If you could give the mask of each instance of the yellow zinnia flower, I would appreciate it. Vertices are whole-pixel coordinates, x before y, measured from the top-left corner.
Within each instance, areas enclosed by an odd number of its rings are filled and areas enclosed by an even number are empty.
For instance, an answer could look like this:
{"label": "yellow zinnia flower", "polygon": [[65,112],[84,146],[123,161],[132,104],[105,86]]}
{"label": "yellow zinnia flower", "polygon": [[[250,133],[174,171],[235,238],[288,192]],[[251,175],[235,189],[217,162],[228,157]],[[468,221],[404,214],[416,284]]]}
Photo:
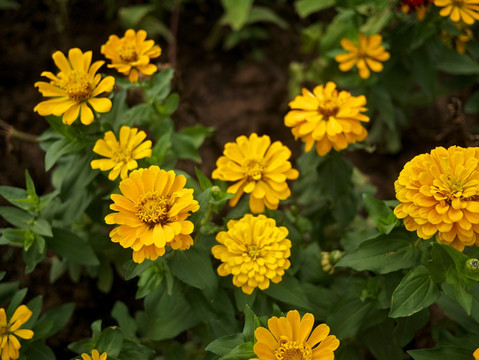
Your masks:
{"label": "yellow zinnia flower", "polygon": [[393,210],[397,218],[404,218],[404,224],[409,231],[416,231],[419,237],[425,239],[431,238],[435,233],[438,242],[450,245],[461,251],[467,246],[479,245],[479,148],[462,148],[455,145],[447,149],[440,147],[432,150],[430,154],[422,154],[415,157],[409,162],[404,167],[395,183],[396,197],[402,203]]}
{"label": "yellow zinnia flower", "polygon": [[161,56],[161,48],[157,45],[155,45],[153,40],[145,40],[147,35],[146,31],[142,30],[136,32],[132,29],[128,29],[125,33],[124,37],[120,39],[117,35],[111,35],[108,40],[101,48],[101,52],[104,56],[112,61],[108,66],[129,77],[130,82],[137,82],[139,77],[139,72],[145,75],[151,75],[157,71],[157,66],[150,63],[150,59]]}
{"label": "yellow zinnia flower", "polygon": [[444,7],[440,10],[439,14],[444,17],[449,16],[453,22],[458,22],[462,21],[469,25],[473,24],[475,20],[479,20],[479,0],[435,0],[434,4],[439,7]]}
{"label": "yellow zinnia flower", "polygon": [[314,317],[311,313],[307,313],[301,318],[297,310],[292,310],[287,313],[286,317],[273,317],[268,320],[268,328],[262,327],[258,327],[255,331],[255,336],[257,341],[254,347],[254,352],[259,357],[249,360],[294,360],[298,359],[305,360],[330,360],[334,359],[334,351],[339,347],[340,341],[333,335],[329,335],[330,329],[326,324],[321,324],[313,329],[314,323]]}
{"label": "yellow zinnia flower", "polygon": [[151,166],[147,169],[141,169],[132,171],[128,178],[121,181],[119,186],[122,194],[112,194],[111,199],[115,202],[109,207],[117,213],[108,214],[105,218],[106,224],[116,224],[120,225],[110,232],[111,241],[120,243],[124,248],[133,248],[133,260],[138,263],[143,262],[145,258],[155,260],[164,254],[167,245],[174,249],[187,249],[194,243],[190,235],[193,230],[193,223],[186,220],[190,211],[195,213],[199,208],[198,202],[193,199],[193,189],[184,188],[186,181],[185,176],[181,175],[176,176],[173,170],[167,172],[156,166]]}
{"label": "yellow zinnia flower", "polygon": [[120,130],[119,142],[116,138],[113,132],[109,131],[105,133],[104,139],[98,139],[92,151],[109,159],[98,159],[91,162],[92,169],[99,169],[103,171],[111,170],[108,176],[109,179],[113,181],[120,175],[122,180],[126,178],[129,170],[137,169],[138,165],[136,160],[147,157],[150,157],[152,152],[151,148],[152,142],[149,140],[142,142],[146,137],[146,133],[135,128],[131,128],[127,126],[122,126]]}
{"label": "yellow zinnia flower", "polygon": [[348,39],[343,39],[339,42],[343,48],[349,52],[347,53],[336,55],[335,60],[339,63],[339,69],[342,71],[349,71],[355,64],[357,67],[361,78],[366,79],[370,77],[370,71],[379,72],[383,70],[383,65],[381,62],[387,61],[390,57],[390,55],[381,44],[382,42],[382,35],[376,34],[368,37],[361,34],[359,34],[359,45],[357,45]]}
{"label": "yellow zinnia flower", "polygon": [[83,360],[106,360],[107,358],[107,354],[105,351],[100,357],[99,351],[95,349],[95,350],[92,351],[92,355],[91,358],[88,354],[84,353],[81,356]]}
{"label": "yellow zinnia flower", "polygon": [[226,143],[223,154],[216,162],[217,167],[212,174],[212,179],[237,182],[228,188],[227,192],[237,194],[229,202],[230,206],[235,206],[244,192],[250,194],[249,207],[253,213],[260,213],[264,211],[265,206],[270,209],[277,209],[280,200],[286,200],[291,193],[286,180],[292,180],[297,179],[299,175],[298,171],[292,168],[291,164],[288,160],[292,152],[278,140],[272,144],[269,136],[265,135],[260,137],[255,132],[248,137],[242,136],[238,137],[234,143]]}
{"label": "yellow zinnia flower", "polygon": [[19,328],[30,319],[32,312],[26,305],[20,305],[15,311],[8,324],[5,309],[0,307],[0,344],[1,360],[8,360],[12,359],[15,360],[19,358],[19,349],[22,347],[17,337],[25,339],[31,339],[35,333],[31,330],[27,329],[21,329]]}
{"label": "yellow zinnia flower", "polygon": [[291,127],[295,139],[301,138],[305,145],[305,151],[309,152],[315,143],[318,155],[324,156],[333,148],[338,151],[346,148],[349,144],[364,140],[367,136],[367,132],[360,122],[369,122],[369,117],[361,113],[367,110],[364,106],[367,100],[363,95],[356,97],[352,96],[349,92],[336,90],[336,84],[329,82],[323,87],[322,85],[315,87],[312,93],[306,89],[302,89],[302,95],[298,95],[289,105],[291,109],[285,117],[284,121],[286,126]]}
{"label": "yellow zinnia flower", "polygon": [[233,273],[233,284],[241,288],[244,293],[251,294],[256,287],[263,290],[269,287],[270,281],[277,283],[281,281],[284,271],[290,267],[290,263],[288,259],[290,255],[291,241],[286,238],[288,231],[286,227],[276,227],[276,221],[263,215],[255,216],[248,214],[239,220],[230,220],[227,224],[228,231],[222,231],[217,234],[216,239],[221,245],[217,245],[212,248],[212,255],[223,262],[217,269],[219,276],[226,276]]}
{"label": "yellow zinnia flower", "polygon": [[101,75],[96,73],[101,66],[103,65],[104,61],[96,61],[90,66],[93,52],[89,51],[83,53],[79,48],[69,49],[68,60],[62,52],[58,51],[53,54],[52,57],[56,65],[61,71],[55,75],[50,72],[42,72],[42,75],[50,79],[50,83],[40,81],[34,84],[45,97],[52,97],[52,99],[42,102],[35,106],[34,110],[43,116],[53,115],[58,116],[63,115],[62,120],[64,124],[71,125],[77,118],[80,113],[80,119],[83,124],[88,125],[94,120],[94,116],[90,106],[97,112],[104,113],[110,111],[112,104],[111,100],[107,98],[96,98],[100,93],[112,91],[115,82],[113,77],[109,76],[101,80]]}
{"label": "yellow zinnia flower", "polygon": [[479,360],[479,348],[477,348],[474,352],[474,354],[473,352],[474,360]]}

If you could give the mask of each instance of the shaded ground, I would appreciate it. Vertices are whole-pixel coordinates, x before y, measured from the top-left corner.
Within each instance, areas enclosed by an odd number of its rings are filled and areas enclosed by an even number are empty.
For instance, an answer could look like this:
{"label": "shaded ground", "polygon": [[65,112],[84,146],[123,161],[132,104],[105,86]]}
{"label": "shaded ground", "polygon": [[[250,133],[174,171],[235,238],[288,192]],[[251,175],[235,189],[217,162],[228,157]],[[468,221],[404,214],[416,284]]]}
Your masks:
{"label": "shaded ground", "polygon": [[[158,61],[175,63],[177,71],[175,86],[181,97],[181,105],[174,117],[178,129],[198,123],[216,128],[214,136],[207,141],[201,152],[203,160],[201,167],[205,173],[210,174],[226,142],[234,140],[237,136],[253,132],[270,135],[273,140],[279,140],[291,148],[295,156],[300,153],[301,144],[294,141],[289,129],[283,127],[283,117],[288,108],[288,66],[291,61],[299,58],[299,39],[295,33],[274,29],[268,40],[259,45],[264,57],[260,62],[252,59],[251,44],[244,44],[231,51],[205,51],[202,45],[214,25],[211,21],[219,18],[222,9],[217,5],[207,6],[190,4],[179,13],[177,48],[170,52],[165,43],[159,43],[167,51]],[[100,59],[100,47],[112,33],[122,34],[123,30],[116,21],[106,19],[104,4],[93,0],[69,2],[68,17],[63,16],[64,12],[53,1],[25,0],[17,11],[0,11],[0,61],[0,119],[21,131],[37,136],[47,128],[46,120],[33,112],[33,108],[42,98],[32,84],[39,80],[41,71],[52,68],[51,54],[57,50],[67,51],[71,46],[94,51],[94,59]],[[23,275],[24,264],[19,251],[10,249],[1,255],[0,270],[8,270],[7,280],[19,279],[22,287],[29,286],[29,298],[39,294],[44,295],[45,309],[65,302],[74,301],[77,305],[76,313],[64,332],[49,341],[60,359],[72,355],[64,349],[69,342],[90,336],[89,324],[100,317],[107,320],[114,300],[119,299],[134,304],[135,285],[116,279],[112,295],[101,294],[96,288],[94,282],[83,277],[79,284],[74,284],[65,276],[52,285],[48,281],[49,265],[45,264],[32,274]],[[393,183],[403,165],[414,155],[428,151],[436,145],[464,144],[469,141],[468,128],[462,121],[462,114],[451,109],[449,99],[442,99],[436,108],[418,110],[421,121],[415,122],[416,127],[405,132],[404,151],[399,155],[366,154],[360,151],[348,156],[378,188],[378,196],[387,199],[394,198]],[[24,170],[28,169],[34,179],[39,195],[50,191],[49,175],[44,172],[43,153],[37,143],[16,138],[3,127],[0,139],[0,184],[24,187]],[[6,202],[0,198],[0,206]]]}

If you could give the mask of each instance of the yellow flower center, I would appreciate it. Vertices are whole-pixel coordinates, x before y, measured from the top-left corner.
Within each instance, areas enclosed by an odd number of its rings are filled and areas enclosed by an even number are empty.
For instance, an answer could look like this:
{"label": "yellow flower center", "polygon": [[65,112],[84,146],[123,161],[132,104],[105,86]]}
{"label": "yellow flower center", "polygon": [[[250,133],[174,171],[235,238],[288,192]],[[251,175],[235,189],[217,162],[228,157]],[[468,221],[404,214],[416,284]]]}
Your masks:
{"label": "yellow flower center", "polygon": [[112,159],[117,163],[123,163],[127,164],[131,159],[131,149],[128,148],[120,147],[117,151],[113,153]]}
{"label": "yellow flower center", "polygon": [[138,59],[138,55],[137,55],[135,46],[124,46],[126,47],[122,47],[119,51],[120,55],[120,57],[123,61],[128,63],[137,61]]}
{"label": "yellow flower center", "polygon": [[250,245],[246,247],[247,249],[248,250],[244,253],[243,254],[244,256],[248,256],[254,260],[256,260],[257,257],[261,255],[261,249],[259,246],[255,245]]}
{"label": "yellow flower center", "polygon": [[455,7],[463,7],[465,2],[464,0],[452,0],[452,6]]}
{"label": "yellow flower center", "polygon": [[243,166],[243,170],[245,175],[248,179],[249,180],[253,180],[257,181],[261,179],[262,177],[263,165],[261,161],[254,159],[248,159],[250,160],[246,160]]}
{"label": "yellow flower center", "polygon": [[277,360],[312,360],[312,351],[310,346],[306,343],[300,344],[295,341],[288,340],[286,337],[282,336],[278,343],[278,347],[275,351],[275,355]]}
{"label": "yellow flower center", "polygon": [[137,210],[136,215],[139,220],[151,226],[158,224],[165,224],[171,221],[168,216],[168,212],[173,204],[173,198],[169,196],[162,195],[156,192],[149,192],[142,195],[141,200],[134,205]]}
{"label": "yellow flower center", "polygon": [[329,120],[330,115],[331,116],[336,116],[338,112],[339,108],[339,107],[336,102],[337,101],[327,100],[319,106],[317,111],[323,116],[325,121]]}
{"label": "yellow flower center", "polygon": [[67,74],[60,73],[59,75],[60,81],[56,84],[67,92],[68,96],[72,99],[76,101],[80,101],[88,99],[91,97],[92,90],[92,85],[89,78],[87,74],[74,69]]}

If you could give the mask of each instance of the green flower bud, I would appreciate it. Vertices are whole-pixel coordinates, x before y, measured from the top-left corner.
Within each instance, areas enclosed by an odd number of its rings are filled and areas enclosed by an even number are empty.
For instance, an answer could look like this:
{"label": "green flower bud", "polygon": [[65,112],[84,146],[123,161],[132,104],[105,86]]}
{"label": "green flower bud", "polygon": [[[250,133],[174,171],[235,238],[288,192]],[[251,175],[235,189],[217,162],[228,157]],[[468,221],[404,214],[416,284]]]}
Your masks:
{"label": "green flower bud", "polygon": [[479,272],[479,260],[475,258],[471,258],[466,261],[466,269],[471,272]]}

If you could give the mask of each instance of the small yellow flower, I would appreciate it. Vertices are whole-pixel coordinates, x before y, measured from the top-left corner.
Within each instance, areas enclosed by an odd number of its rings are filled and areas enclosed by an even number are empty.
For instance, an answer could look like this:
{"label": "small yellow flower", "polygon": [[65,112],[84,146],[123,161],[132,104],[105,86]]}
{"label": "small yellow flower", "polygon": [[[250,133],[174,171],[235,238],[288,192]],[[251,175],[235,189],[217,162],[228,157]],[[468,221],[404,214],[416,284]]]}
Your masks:
{"label": "small yellow flower", "polygon": [[233,284],[241,288],[244,293],[251,294],[256,287],[263,290],[269,287],[271,281],[276,284],[281,281],[284,271],[290,267],[290,263],[288,259],[290,255],[291,241],[286,238],[288,231],[285,227],[276,227],[276,221],[263,215],[255,216],[248,214],[239,220],[230,220],[227,224],[228,231],[222,231],[217,234],[216,239],[221,245],[217,245],[212,248],[212,255],[223,262],[217,269],[219,276],[227,276],[233,273]]}
{"label": "small yellow flower", "polygon": [[195,213],[199,208],[198,202],[193,199],[193,189],[184,188],[186,181],[185,176],[181,175],[176,176],[173,170],[167,172],[156,166],[151,166],[147,169],[141,169],[135,170],[125,179],[121,181],[119,186],[122,194],[112,194],[111,198],[114,202],[110,207],[115,213],[108,214],[105,218],[106,224],[116,224],[120,225],[110,232],[111,241],[119,243],[125,248],[133,248],[133,260],[138,263],[142,263],[145,258],[155,260],[165,253],[165,246],[169,246],[174,249],[188,249],[193,243],[191,236],[193,229],[193,223],[186,220],[190,211]]}
{"label": "small yellow flower", "polygon": [[91,162],[92,169],[99,169],[103,171],[111,170],[108,176],[109,179],[113,181],[120,175],[121,179],[125,179],[129,171],[138,168],[136,160],[147,157],[150,157],[152,152],[151,147],[151,140],[143,141],[146,137],[146,133],[135,128],[131,128],[123,125],[120,131],[119,142],[116,138],[113,132],[109,131],[105,133],[104,139],[98,139],[92,151],[109,159],[98,159]]}
{"label": "small yellow flower", "polygon": [[1,360],[15,360],[19,358],[19,350],[22,346],[17,338],[18,337],[25,339],[31,339],[35,333],[31,330],[27,329],[21,329],[19,328],[30,319],[32,312],[26,305],[20,305],[15,311],[8,324],[5,309],[0,307],[0,344]]}
{"label": "small yellow flower", "polygon": [[280,200],[286,200],[291,193],[286,180],[292,180],[297,179],[299,175],[298,171],[292,168],[291,164],[288,160],[292,152],[278,140],[272,144],[268,135],[260,137],[255,132],[248,137],[242,136],[238,137],[234,143],[226,143],[223,154],[216,162],[217,167],[212,174],[211,178],[236,182],[226,190],[237,195],[229,201],[230,206],[235,206],[244,192],[250,194],[249,205],[252,213],[260,213],[264,211],[265,206],[270,209],[277,209]]}
{"label": "small yellow flower", "polygon": [[255,336],[257,341],[253,348],[257,358],[249,360],[330,360],[334,359],[334,351],[339,347],[340,341],[333,335],[329,335],[330,329],[326,324],[321,324],[313,329],[314,323],[314,317],[311,313],[307,313],[301,318],[297,310],[292,310],[287,313],[286,317],[273,317],[268,320],[268,328],[262,327],[258,327],[255,331]]}
{"label": "small yellow flower", "polygon": [[434,3],[437,6],[442,8],[439,13],[441,16],[445,17],[449,16],[453,22],[457,22],[461,21],[471,26],[475,21],[475,20],[479,20],[479,0],[435,0]]}
{"label": "small yellow flower", "polygon": [[285,126],[291,127],[295,139],[301,138],[305,145],[305,151],[309,152],[315,143],[318,155],[324,156],[333,148],[338,151],[346,148],[349,144],[364,140],[367,136],[367,132],[360,122],[369,122],[369,117],[364,115],[366,100],[364,96],[353,97],[349,92],[336,90],[336,84],[329,82],[323,87],[322,85],[315,87],[312,93],[306,89],[302,89],[302,95],[298,95],[289,105],[291,109],[284,118]]}
{"label": "small yellow flower", "polygon": [[58,51],[54,53],[52,57],[56,65],[61,71],[55,75],[50,72],[42,72],[41,75],[51,79],[49,83],[40,81],[34,84],[45,97],[51,97],[52,99],[41,102],[35,106],[34,111],[43,116],[53,115],[58,116],[62,116],[63,123],[70,125],[75,121],[80,113],[80,119],[83,124],[88,125],[94,120],[94,115],[90,107],[94,109],[96,112],[103,113],[110,111],[112,104],[111,100],[107,98],[97,98],[100,93],[112,91],[115,82],[113,77],[109,76],[101,80],[101,75],[96,73],[101,66],[103,65],[104,61],[96,61],[90,66],[93,52],[89,51],[83,53],[79,48],[69,49],[68,60],[62,52]]}
{"label": "small yellow flower", "polygon": [[452,146],[447,149],[439,147],[426,154],[422,154],[415,157],[405,165],[395,183],[396,197],[402,203],[393,210],[397,218],[403,218],[405,227],[411,231],[417,231],[419,238],[428,239],[435,235],[438,242],[450,245],[461,251],[467,246],[479,245],[479,148],[463,148],[456,146]]}
{"label": "small yellow flower", "polygon": [[84,353],[81,356],[83,360],[106,360],[107,358],[107,354],[105,351],[100,357],[99,351],[95,349],[95,350],[92,351],[92,355],[91,358],[88,354]]}
{"label": "small yellow flower", "polygon": [[479,348],[477,348],[474,352],[474,354],[473,352],[474,360],[479,360]]}
{"label": "small yellow flower", "polygon": [[368,37],[361,34],[359,34],[359,45],[354,44],[353,42],[345,38],[340,41],[341,46],[349,53],[340,54],[336,55],[335,60],[339,63],[339,69],[342,71],[349,71],[355,64],[357,67],[361,78],[366,79],[370,77],[370,70],[376,72],[380,72],[383,70],[383,66],[382,62],[387,61],[390,57],[390,55],[381,44],[382,42],[382,35],[376,34]]}
{"label": "small yellow flower", "polygon": [[120,39],[117,35],[111,35],[108,40],[101,48],[101,53],[113,62],[107,66],[115,69],[121,73],[129,76],[129,80],[133,83],[138,82],[139,72],[145,75],[151,75],[157,71],[157,66],[150,63],[150,59],[161,56],[161,48],[155,44],[153,40],[145,40],[148,34],[143,29],[136,32],[132,29],[128,29],[125,33],[124,37]]}

